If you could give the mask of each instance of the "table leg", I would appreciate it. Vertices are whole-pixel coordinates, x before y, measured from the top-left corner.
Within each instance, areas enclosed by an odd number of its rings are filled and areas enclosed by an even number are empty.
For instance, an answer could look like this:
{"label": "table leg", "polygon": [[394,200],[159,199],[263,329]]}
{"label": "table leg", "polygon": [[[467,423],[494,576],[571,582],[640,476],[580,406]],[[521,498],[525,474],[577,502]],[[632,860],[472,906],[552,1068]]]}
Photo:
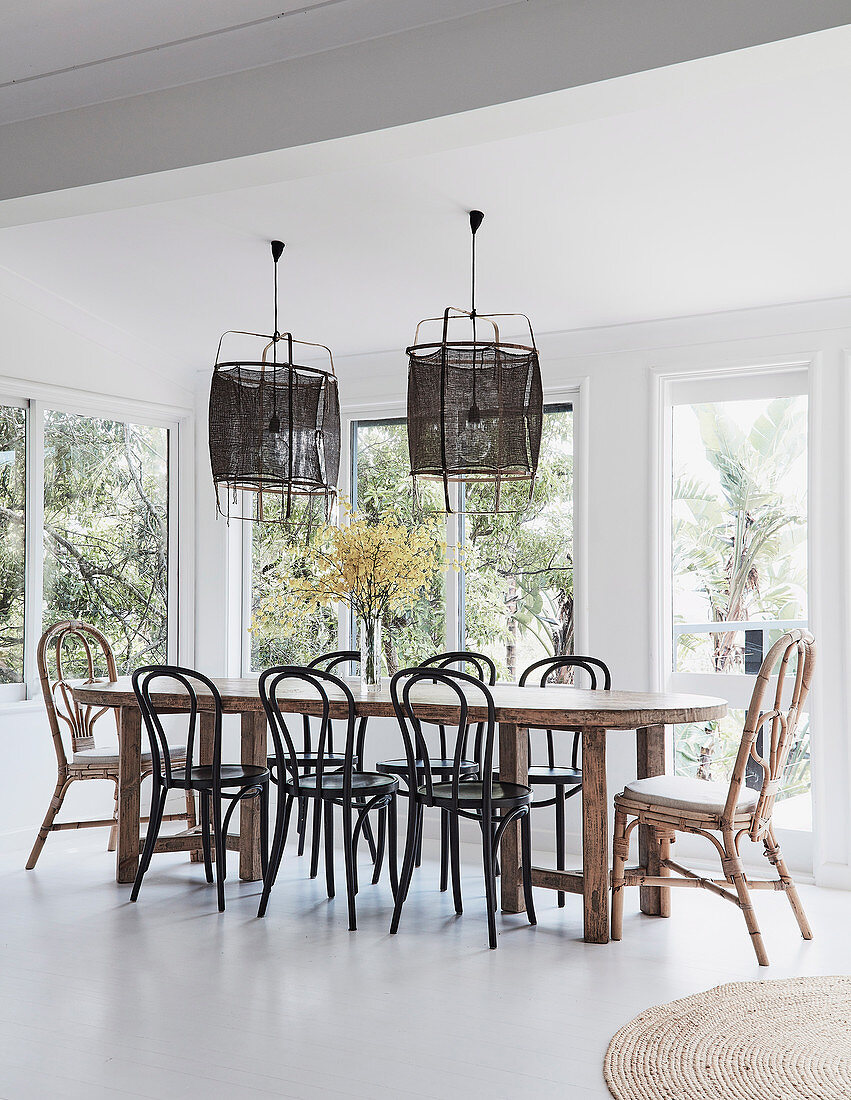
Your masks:
{"label": "table leg", "polygon": [[608,846],[608,799],[606,777],[606,730],[597,728],[583,728],[582,732],[582,787],[584,936],[586,942],[604,944],[609,942],[609,869]]}
{"label": "table leg", "polygon": [[[240,831],[240,878],[246,881],[254,881],[262,878],[260,851],[260,828],[259,799],[251,798],[241,802],[239,809]],[[243,765],[258,765],[265,766],[267,757],[267,723],[264,711],[242,711],[241,718],[241,759]]]}
{"label": "table leg", "polygon": [[[637,730],[637,775],[638,779],[664,774],[666,769],[665,725],[654,725]],[[639,835],[639,864],[646,869],[648,876],[655,877],[660,875],[660,851],[651,827],[640,825],[638,829]],[[646,914],[666,917],[670,915],[670,888],[641,886],[640,891],[640,910]]]}
{"label": "table leg", "polygon": [[139,865],[141,763],[141,714],[135,704],[119,708],[119,780],[118,803],[118,836],[116,862],[116,878],[119,883],[133,883]]}
{"label": "table leg", "polygon": [[[526,910],[522,887],[520,834],[519,821],[507,826],[501,842],[501,907],[504,912],[521,913]],[[526,784],[528,780],[528,732],[512,723],[501,722],[499,726],[500,779],[508,783]]]}

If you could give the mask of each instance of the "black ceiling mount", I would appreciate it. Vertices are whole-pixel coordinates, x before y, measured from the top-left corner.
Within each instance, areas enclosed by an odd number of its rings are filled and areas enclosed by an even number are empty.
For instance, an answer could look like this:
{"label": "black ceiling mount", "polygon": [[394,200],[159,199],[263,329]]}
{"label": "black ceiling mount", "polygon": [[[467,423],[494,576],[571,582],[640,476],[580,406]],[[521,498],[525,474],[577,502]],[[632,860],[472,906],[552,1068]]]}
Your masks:
{"label": "black ceiling mount", "polygon": [[475,235],[484,218],[484,213],[479,210],[473,210],[469,212],[470,225],[472,233]]}
{"label": "black ceiling mount", "polygon": [[271,248],[273,260],[276,264],[283,252],[285,246],[284,243],[278,240],[273,240],[271,243]]}

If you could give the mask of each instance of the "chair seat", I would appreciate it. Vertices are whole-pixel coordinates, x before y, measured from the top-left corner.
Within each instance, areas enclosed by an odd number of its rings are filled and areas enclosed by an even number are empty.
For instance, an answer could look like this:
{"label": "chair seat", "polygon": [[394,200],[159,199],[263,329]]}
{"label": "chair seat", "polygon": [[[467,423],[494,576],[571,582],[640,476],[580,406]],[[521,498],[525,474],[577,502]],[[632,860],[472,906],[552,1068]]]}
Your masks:
{"label": "chair seat", "polygon": [[[376,771],[392,774],[406,774],[408,770],[408,760],[403,758],[377,762]],[[446,775],[451,775],[455,766],[453,758],[429,758],[429,764],[433,774]],[[460,764],[460,773],[468,775],[478,773],[478,765],[474,761],[462,760]],[[415,763],[419,772],[425,769],[424,761],[418,759]]]}
{"label": "chair seat", "polygon": [[[319,760],[319,754],[316,752],[300,752],[296,754],[296,762],[300,768],[315,768]],[[324,757],[325,765],[333,764],[342,766],[345,762],[345,754],[341,753],[331,753],[325,752]],[[267,766],[271,769],[277,766],[277,756],[273,754],[267,758]],[[353,759],[356,764],[357,761],[357,755]],[[287,758],[285,763],[289,764],[289,758]]]}
{"label": "chair seat", "polygon": [[[395,792],[398,788],[398,781],[390,776],[373,773],[353,772],[352,777],[352,792],[360,796],[365,795],[372,797],[383,793],[388,794]],[[299,777],[299,786],[302,792],[309,794],[318,792],[321,797],[335,798],[341,796],[344,776],[342,772],[333,772],[322,776],[321,787],[317,783],[318,776]]]}
{"label": "chair seat", "polygon": [[[513,807],[530,803],[532,798],[531,788],[524,785],[509,783],[493,782],[491,786],[491,801],[493,806],[502,807]],[[481,782],[469,781],[458,784],[458,801],[460,806],[471,807],[482,803],[484,786]],[[452,802],[452,783],[433,784],[433,798],[435,803]],[[418,794],[423,797],[427,797],[427,788],[423,786],[418,789]]]}
{"label": "chair seat", "polygon": [[[627,784],[621,797],[629,801],[636,801],[667,808],[689,811],[702,815],[722,815],[729,791],[728,784],[678,776],[663,775],[637,780]],[[737,813],[747,814],[753,811],[759,799],[759,792],[743,786],[737,806]]]}
{"label": "chair seat", "polygon": [[[237,788],[267,781],[270,773],[267,768],[255,765],[227,764],[221,764],[221,788]],[[196,789],[212,789],[212,768],[208,766],[193,766],[191,770],[191,786]],[[186,782],[185,768],[173,769],[172,777],[176,786],[185,786]]]}
{"label": "chair seat", "polygon": [[[534,765],[528,768],[528,781],[530,785],[538,784],[543,785],[582,785],[582,774],[581,770],[568,767],[551,767]],[[494,780],[499,780],[499,772],[496,768],[493,774]]]}
{"label": "chair seat", "polygon": [[[119,768],[119,752],[117,746],[104,746],[80,750],[73,753],[71,764],[74,768],[93,770],[100,770],[106,768]],[[172,760],[181,761],[185,760],[186,748],[182,745],[169,746]],[[143,768],[152,764],[152,755],[150,751],[144,751],[140,754]]]}

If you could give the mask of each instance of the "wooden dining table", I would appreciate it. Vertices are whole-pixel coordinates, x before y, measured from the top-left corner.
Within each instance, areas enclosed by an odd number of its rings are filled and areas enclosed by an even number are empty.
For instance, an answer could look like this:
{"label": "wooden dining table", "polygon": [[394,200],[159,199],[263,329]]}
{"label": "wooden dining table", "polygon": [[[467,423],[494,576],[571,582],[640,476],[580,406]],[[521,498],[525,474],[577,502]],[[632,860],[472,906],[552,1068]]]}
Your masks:
{"label": "wooden dining table", "polygon": [[[608,791],[606,773],[606,746],[609,733],[636,732],[636,777],[642,778],[666,772],[665,728],[669,725],[714,720],[726,715],[726,701],[708,696],[580,689],[569,686],[523,687],[499,682],[491,688],[499,730],[499,768],[502,781],[525,784],[528,774],[528,728],[582,733],[582,869],[560,871],[541,867],[532,867],[533,885],[583,895],[585,941],[606,944],[609,937]],[[116,708],[119,734],[119,764],[117,882],[130,883],[135,877],[140,851],[141,715],[128,677],[117,680],[76,686],[73,693],[81,705]],[[222,697],[224,712],[241,715],[241,763],[264,765],[268,754],[266,718],[259,695],[257,677],[213,679]],[[519,828],[515,823],[507,828],[501,846],[501,898],[503,912],[524,912]],[[240,877],[247,881],[261,878],[259,814],[253,799],[240,806],[240,834],[228,838],[228,849],[240,851]],[[418,684],[412,697],[422,720],[451,724],[458,716],[457,699],[441,684]],[[394,715],[387,680],[379,692],[361,693],[359,681],[350,681],[358,716],[390,717]],[[282,711],[303,714],[319,714],[320,703],[303,683],[281,684],[279,698]],[[193,859],[200,859],[201,838],[199,827],[159,839],[156,851],[191,851]],[[669,890],[657,887],[641,888],[642,912],[665,917],[669,910]],[[188,697],[180,688],[152,692],[152,697],[162,711],[178,713],[188,711]],[[209,761],[212,752],[213,714],[199,694],[201,754]],[[658,873],[657,858],[646,830],[639,830],[639,860],[651,876]],[[475,722],[487,717],[476,691],[470,691],[469,720]],[[331,690],[332,718],[344,715],[344,696]]]}

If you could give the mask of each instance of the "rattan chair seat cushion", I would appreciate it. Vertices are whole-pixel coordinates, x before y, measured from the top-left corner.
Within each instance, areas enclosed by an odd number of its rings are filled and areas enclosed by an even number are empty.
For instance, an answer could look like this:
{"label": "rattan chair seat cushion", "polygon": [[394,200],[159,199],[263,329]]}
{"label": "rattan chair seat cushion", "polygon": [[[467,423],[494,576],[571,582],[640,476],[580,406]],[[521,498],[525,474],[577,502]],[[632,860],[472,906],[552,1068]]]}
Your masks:
{"label": "rattan chair seat cushion", "polygon": [[[117,771],[119,764],[119,753],[116,746],[106,746],[83,749],[73,753],[72,762],[72,767],[83,768],[100,769],[114,766]],[[185,759],[185,746],[181,745],[170,746],[172,759],[181,761]],[[143,751],[141,755],[142,765],[148,765],[152,764],[152,755],[150,751]]]}
{"label": "rattan chair seat cushion", "polygon": [[[626,785],[622,797],[630,801],[679,810],[691,811],[700,815],[721,815],[724,811],[729,789],[727,784],[680,776],[660,775],[631,782]],[[737,813],[749,813],[757,806],[759,791],[743,787],[737,806]]]}

